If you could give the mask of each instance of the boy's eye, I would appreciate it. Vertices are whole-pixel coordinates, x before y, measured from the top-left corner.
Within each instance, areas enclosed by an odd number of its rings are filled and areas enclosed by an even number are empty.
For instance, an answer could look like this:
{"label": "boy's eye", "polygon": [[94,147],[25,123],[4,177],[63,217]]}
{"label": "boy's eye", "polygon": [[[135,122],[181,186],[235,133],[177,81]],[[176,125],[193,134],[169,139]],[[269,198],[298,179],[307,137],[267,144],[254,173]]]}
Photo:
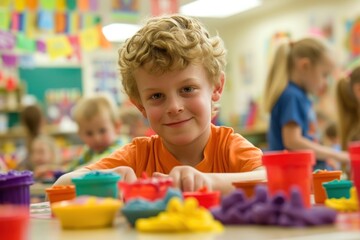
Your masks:
{"label": "boy's eye", "polygon": [[94,134],[91,132],[86,132],[86,134],[89,138],[90,137]]}
{"label": "boy's eye", "polygon": [[159,99],[163,96],[162,95],[161,93],[157,93],[152,95],[151,94],[150,99],[155,100]]}
{"label": "boy's eye", "polygon": [[100,131],[100,133],[103,133],[101,134],[106,133],[106,129],[105,128],[101,128]]}
{"label": "boy's eye", "polygon": [[194,87],[184,87],[183,89],[182,87],[182,92],[187,93],[194,91]]}

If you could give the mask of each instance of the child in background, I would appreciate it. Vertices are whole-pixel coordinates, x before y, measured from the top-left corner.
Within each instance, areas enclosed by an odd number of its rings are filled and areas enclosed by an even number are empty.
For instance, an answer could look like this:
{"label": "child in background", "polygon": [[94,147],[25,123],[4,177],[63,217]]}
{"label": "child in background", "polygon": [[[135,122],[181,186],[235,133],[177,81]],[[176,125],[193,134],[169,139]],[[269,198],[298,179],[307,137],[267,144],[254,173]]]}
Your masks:
{"label": "child in background", "polygon": [[60,159],[59,158],[60,153],[58,148],[53,138],[45,135],[40,135],[33,139],[32,144],[30,150],[30,156],[31,170],[33,171],[33,175],[35,179],[41,181],[48,180],[52,180],[54,177],[54,171],[58,170],[60,169],[59,164]]}
{"label": "child in background", "polygon": [[42,110],[40,106],[36,104],[32,105],[25,106],[23,110],[21,111],[20,116],[21,124],[24,126],[26,135],[26,141],[27,157],[21,162],[17,168],[19,170],[32,170],[32,165],[30,161],[30,156],[32,143],[35,138],[44,133],[44,129],[46,121]]}
{"label": "child in background", "polygon": [[306,38],[295,42],[285,43],[278,48],[267,79],[265,91],[265,110],[271,113],[270,125],[268,133],[269,150],[299,150],[304,149],[313,150],[317,159],[325,159],[317,161],[314,169],[326,169],[326,164],[324,160],[330,158],[340,162],[348,162],[349,158],[348,154],[319,144],[316,138],[316,118],[311,101],[308,95],[310,94],[317,95],[322,92],[326,85],[327,78],[331,72],[333,64],[328,51],[325,46],[318,40],[311,38]]}
{"label": "child in background", "polygon": [[132,139],[136,137],[145,136],[149,128],[145,123],[145,119],[141,113],[137,110],[135,106],[127,106],[120,109],[120,120],[122,125],[121,128],[123,129],[124,133],[128,135],[130,139]]}
{"label": "child in background", "polygon": [[360,140],[360,67],[355,68],[349,76],[349,77],[341,79],[338,82],[336,90],[337,98],[337,107],[339,119],[338,118],[339,126],[339,134],[341,146],[342,150],[347,150],[349,142],[353,141]]}
{"label": "child in background", "polygon": [[232,182],[256,179],[265,179],[265,173],[261,160],[262,152],[241,136],[228,127],[218,127],[211,124],[215,102],[219,101],[222,93],[225,81],[224,73],[226,52],[221,39],[217,36],[211,37],[201,23],[195,19],[178,15],[174,15],[150,19],[145,26],[136,33],[132,38],[128,39],[119,52],[119,62],[123,86],[130,99],[149,122],[151,127],[157,134],[150,137],[136,138],[129,144],[97,162],[79,170],[62,176],[56,184],[69,184],[72,177],[81,175],[92,170],[105,169],[116,172],[122,175],[122,181],[133,182],[145,171],[148,176],[159,177],[169,177],[173,179],[174,185],[184,191],[194,191],[206,186],[210,190],[219,190],[223,193],[227,193],[233,190]]}
{"label": "child in background", "polygon": [[119,137],[120,129],[120,123],[117,109],[111,98],[104,95],[97,95],[80,99],[74,108],[73,113],[74,119],[78,125],[78,133],[80,138],[86,145],[85,150],[79,158],[72,161],[67,171],[72,171],[78,168],[98,160],[103,157],[108,155],[124,144],[128,143],[128,139],[124,137]]}

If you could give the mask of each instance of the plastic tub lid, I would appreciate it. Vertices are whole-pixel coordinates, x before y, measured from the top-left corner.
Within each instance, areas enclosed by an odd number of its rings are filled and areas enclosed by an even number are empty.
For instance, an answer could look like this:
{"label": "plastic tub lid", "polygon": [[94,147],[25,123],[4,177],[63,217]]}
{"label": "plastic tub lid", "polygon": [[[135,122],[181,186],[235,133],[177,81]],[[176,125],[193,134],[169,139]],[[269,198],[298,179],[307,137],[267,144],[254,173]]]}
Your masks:
{"label": "plastic tub lid", "polygon": [[296,151],[289,151],[285,150],[283,151],[273,151],[265,152],[263,156],[262,157],[262,161],[264,165],[308,165],[310,164],[311,166],[315,164],[315,156],[313,152],[313,151],[308,150]]}
{"label": "plastic tub lid", "polygon": [[46,188],[45,191],[50,194],[59,194],[75,192],[75,186],[71,185],[67,185],[63,186],[53,186],[49,188]]}
{"label": "plastic tub lid", "polygon": [[25,171],[19,171],[13,170],[6,173],[0,173],[0,188],[10,187],[20,185],[29,185],[33,184],[33,174],[32,172],[27,170]]}
{"label": "plastic tub lid", "polygon": [[118,174],[113,172],[92,171],[80,177],[75,177],[71,179],[73,183],[78,184],[84,184],[98,182],[96,183],[101,182],[105,183],[108,182],[116,182],[122,177]]}
{"label": "plastic tub lid", "polygon": [[351,181],[347,180],[333,180],[333,181],[322,183],[322,185],[326,188],[337,188],[350,187],[354,184]]}
{"label": "plastic tub lid", "polygon": [[313,172],[313,177],[318,178],[331,177],[340,176],[342,172],[342,171],[338,170],[340,171],[333,171],[321,170],[317,170]]}
{"label": "plastic tub lid", "polygon": [[12,205],[0,205],[0,220],[2,221],[6,220],[5,221],[12,219],[17,219],[28,218],[29,216],[29,208],[24,206]]}
{"label": "plastic tub lid", "polygon": [[205,186],[197,191],[191,192],[183,192],[183,196],[186,197],[192,197],[204,199],[209,199],[209,200],[214,198],[218,198],[220,195],[220,191],[208,191],[208,190]]}

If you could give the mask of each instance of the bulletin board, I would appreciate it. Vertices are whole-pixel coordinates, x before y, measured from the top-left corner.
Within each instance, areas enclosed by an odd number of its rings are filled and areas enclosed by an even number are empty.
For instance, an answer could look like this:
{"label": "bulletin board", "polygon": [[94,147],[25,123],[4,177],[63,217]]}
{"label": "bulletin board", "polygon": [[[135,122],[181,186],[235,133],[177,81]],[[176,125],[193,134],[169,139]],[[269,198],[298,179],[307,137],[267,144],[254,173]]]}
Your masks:
{"label": "bulletin board", "polygon": [[82,78],[82,72],[81,68],[52,68],[45,67],[41,68],[34,68],[30,69],[26,68],[19,68],[19,77],[21,81],[25,83],[26,87],[26,93],[29,94],[34,95],[40,102],[44,102],[46,90],[51,89],[78,89],[83,93]]}

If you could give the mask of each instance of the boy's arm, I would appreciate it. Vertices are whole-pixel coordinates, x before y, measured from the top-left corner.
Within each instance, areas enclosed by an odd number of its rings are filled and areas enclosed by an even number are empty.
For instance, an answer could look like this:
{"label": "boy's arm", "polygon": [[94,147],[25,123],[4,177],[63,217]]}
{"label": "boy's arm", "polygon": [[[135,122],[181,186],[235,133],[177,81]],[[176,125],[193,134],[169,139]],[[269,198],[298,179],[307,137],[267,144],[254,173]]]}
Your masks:
{"label": "boy's arm", "polygon": [[60,177],[53,185],[53,186],[60,185],[73,185],[73,184],[71,180],[74,177],[78,177],[83,175],[89,172],[90,172],[90,170],[86,168],[82,168],[77,170],[76,170],[65,174]]}
{"label": "boy's arm", "polygon": [[301,129],[296,123],[292,122],[285,125],[282,129],[282,136],[285,147],[290,150],[302,150],[306,149],[313,150],[315,154],[317,159],[326,159],[331,158],[336,160],[340,162],[349,162],[349,156],[347,152],[340,151],[340,152],[334,150],[329,147],[324,146],[310,140],[302,136]]}
{"label": "boy's arm", "polygon": [[213,190],[217,190],[221,192],[223,194],[221,195],[227,194],[235,190],[235,187],[231,184],[234,182],[240,182],[256,180],[259,181],[266,181],[267,177],[265,168],[262,166],[253,170],[253,171],[237,173],[206,173],[211,180]]}

